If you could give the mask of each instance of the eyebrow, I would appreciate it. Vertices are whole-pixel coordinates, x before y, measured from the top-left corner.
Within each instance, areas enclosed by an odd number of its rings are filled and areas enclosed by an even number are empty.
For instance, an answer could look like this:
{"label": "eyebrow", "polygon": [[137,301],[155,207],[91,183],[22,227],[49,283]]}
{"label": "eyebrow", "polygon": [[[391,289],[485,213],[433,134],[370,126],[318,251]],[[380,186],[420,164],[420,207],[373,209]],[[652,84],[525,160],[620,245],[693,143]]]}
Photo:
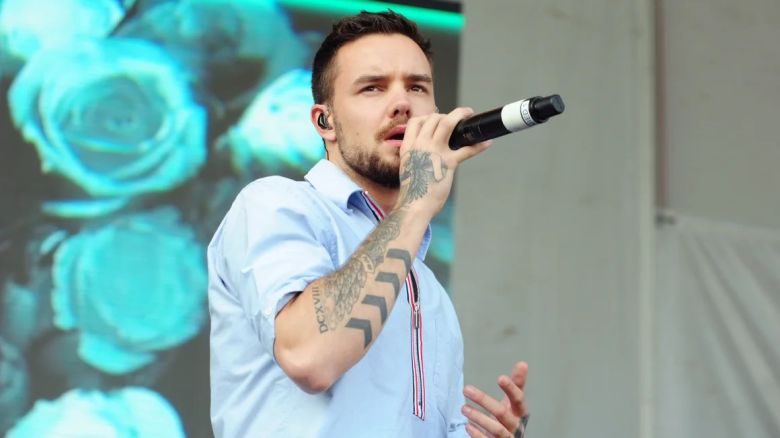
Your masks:
{"label": "eyebrow", "polygon": [[[387,79],[387,75],[362,75],[357,78],[354,82],[354,84],[372,83],[379,82],[383,81]],[[432,77],[426,74],[408,74],[404,76],[404,80],[411,82],[420,82],[431,83],[433,82]]]}

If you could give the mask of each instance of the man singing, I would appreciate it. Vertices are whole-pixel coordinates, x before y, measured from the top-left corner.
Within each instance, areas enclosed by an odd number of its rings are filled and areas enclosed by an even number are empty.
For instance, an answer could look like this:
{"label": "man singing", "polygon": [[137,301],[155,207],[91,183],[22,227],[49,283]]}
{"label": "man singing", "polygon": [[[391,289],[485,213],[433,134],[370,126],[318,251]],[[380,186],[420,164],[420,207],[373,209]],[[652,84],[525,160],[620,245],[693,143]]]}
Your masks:
{"label": "man singing", "polygon": [[506,395],[498,401],[475,387],[463,385],[463,345],[459,325],[450,298],[423,261],[430,241],[430,222],[448,199],[457,165],[487,149],[488,142],[450,151],[447,142],[456,123],[474,112],[462,107],[440,115],[435,106],[430,46],[412,21],[390,11],[353,15],[337,22],[316,53],[313,65],[311,121],[324,141],[327,157],[315,165],[300,182],[276,176],[256,180],[241,191],[214,236],[208,250],[211,329],[211,420],[216,437],[443,437],[447,436],[498,437],[522,436],[528,413],[523,394],[528,365],[520,361],[497,383]]}

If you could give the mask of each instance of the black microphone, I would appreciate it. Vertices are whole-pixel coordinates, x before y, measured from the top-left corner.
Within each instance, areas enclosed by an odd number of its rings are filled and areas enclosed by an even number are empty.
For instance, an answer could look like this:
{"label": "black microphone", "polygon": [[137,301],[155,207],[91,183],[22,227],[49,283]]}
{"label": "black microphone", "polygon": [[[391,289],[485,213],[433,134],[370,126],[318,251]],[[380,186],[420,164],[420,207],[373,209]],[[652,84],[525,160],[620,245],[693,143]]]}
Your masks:
{"label": "black microphone", "polygon": [[565,108],[564,103],[559,95],[555,94],[545,97],[538,96],[508,104],[502,107],[478,114],[462,120],[456,125],[449,139],[449,147],[453,150],[528,128],[545,122],[551,117],[562,113]]}

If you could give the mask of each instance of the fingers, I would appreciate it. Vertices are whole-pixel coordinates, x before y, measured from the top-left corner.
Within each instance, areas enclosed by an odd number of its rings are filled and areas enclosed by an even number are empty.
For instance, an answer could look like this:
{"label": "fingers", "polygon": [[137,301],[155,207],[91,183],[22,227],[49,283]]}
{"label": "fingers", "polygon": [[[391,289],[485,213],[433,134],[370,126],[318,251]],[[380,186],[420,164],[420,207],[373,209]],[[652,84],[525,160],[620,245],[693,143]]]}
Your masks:
{"label": "fingers", "polygon": [[435,134],[435,139],[442,143],[448,143],[452,132],[459,121],[470,116],[474,113],[473,109],[465,107],[458,107],[449,113],[444,115]]}
{"label": "fingers", "polygon": [[487,438],[487,437],[481,430],[471,423],[466,424],[466,430],[469,436],[473,438]]}
{"label": "fingers", "polygon": [[407,149],[413,145],[417,145],[427,149],[436,145],[440,148],[444,146],[448,147],[449,138],[457,122],[473,113],[473,109],[460,107],[455,109],[447,114],[432,113],[424,116],[414,117],[407,121],[402,148]]}
{"label": "fingers", "polygon": [[[446,144],[449,149],[449,139],[457,123],[475,113],[471,108],[457,108],[446,115],[440,123],[436,131],[437,141]],[[486,150],[493,142],[489,140],[467,147],[463,147],[452,152],[452,154],[457,162],[462,162]]]}
{"label": "fingers", "polygon": [[441,123],[445,116],[437,113],[432,113],[425,117],[419,132],[418,137],[422,139],[434,138],[434,140],[437,140],[434,134]]}
{"label": "fingers", "polygon": [[493,144],[493,140],[488,140],[474,145],[461,147],[461,148],[454,151],[457,161],[461,162],[472,157],[481,153],[487,149]]}
{"label": "fingers", "polygon": [[498,378],[498,385],[503,390],[506,395],[506,399],[514,417],[521,417],[527,415],[528,409],[525,402],[524,391],[507,376],[503,375]]}
{"label": "fingers", "polygon": [[478,426],[485,430],[491,437],[510,437],[509,429],[494,418],[470,406],[466,405],[462,409],[463,414],[471,421],[466,427],[470,426],[478,432],[477,436],[484,436],[476,426]]}
{"label": "fingers", "polygon": [[462,412],[470,421],[467,430],[470,436],[474,437],[489,436],[500,437],[511,436],[511,432],[517,430],[522,434],[529,414],[529,410],[525,398],[524,387],[527,380],[528,364],[522,361],[516,363],[511,372],[511,376],[502,375],[496,380],[499,386],[505,394],[504,399],[500,402],[472,385],[467,385],[464,389],[464,394],[469,400],[483,408],[486,414],[475,408],[467,405],[462,408]]}
{"label": "fingers", "polygon": [[[511,382],[521,390],[522,396],[520,403],[511,403],[515,413],[522,417],[528,416],[530,412],[524,397],[525,389],[528,373],[528,364],[523,361],[519,361],[513,367],[511,375]],[[507,393],[507,395],[510,401],[513,399]]]}
{"label": "fingers", "polygon": [[467,405],[462,408],[463,414],[473,422],[495,436],[508,436],[508,430],[515,430],[519,421],[518,416],[515,415],[511,406],[498,401],[472,385],[467,385],[464,389],[464,394],[467,398],[483,408],[495,418],[492,418],[476,409]]}
{"label": "fingers", "polygon": [[423,124],[426,118],[420,117],[413,117],[407,121],[404,135],[401,148],[402,152],[408,149],[410,146],[415,144],[420,131]]}
{"label": "fingers", "polygon": [[512,371],[512,380],[519,388],[524,389],[525,384],[527,379],[528,369],[528,363],[521,361],[515,364]]}

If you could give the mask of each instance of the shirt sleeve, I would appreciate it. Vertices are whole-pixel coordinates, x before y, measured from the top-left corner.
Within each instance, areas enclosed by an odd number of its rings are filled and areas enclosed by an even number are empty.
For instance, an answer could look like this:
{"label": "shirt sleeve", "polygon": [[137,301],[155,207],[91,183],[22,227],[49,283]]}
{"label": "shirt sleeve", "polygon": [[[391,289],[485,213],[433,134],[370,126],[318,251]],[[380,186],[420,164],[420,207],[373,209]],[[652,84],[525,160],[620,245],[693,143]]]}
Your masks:
{"label": "shirt sleeve", "polygon": [[298,293],[313,281],[332,272],[335,268],[328,247],[328,238],[323,226],[328,223],[323,212],[317,209],[313,200],[291,181],[285,184],[269,179],[256,182],[247,187],[238,197],[223,223],[223,252],[231,281],[235,285],[238,298],[263,348],[273,357],[273,348],[275,336],[274,321],[277,313]]}

